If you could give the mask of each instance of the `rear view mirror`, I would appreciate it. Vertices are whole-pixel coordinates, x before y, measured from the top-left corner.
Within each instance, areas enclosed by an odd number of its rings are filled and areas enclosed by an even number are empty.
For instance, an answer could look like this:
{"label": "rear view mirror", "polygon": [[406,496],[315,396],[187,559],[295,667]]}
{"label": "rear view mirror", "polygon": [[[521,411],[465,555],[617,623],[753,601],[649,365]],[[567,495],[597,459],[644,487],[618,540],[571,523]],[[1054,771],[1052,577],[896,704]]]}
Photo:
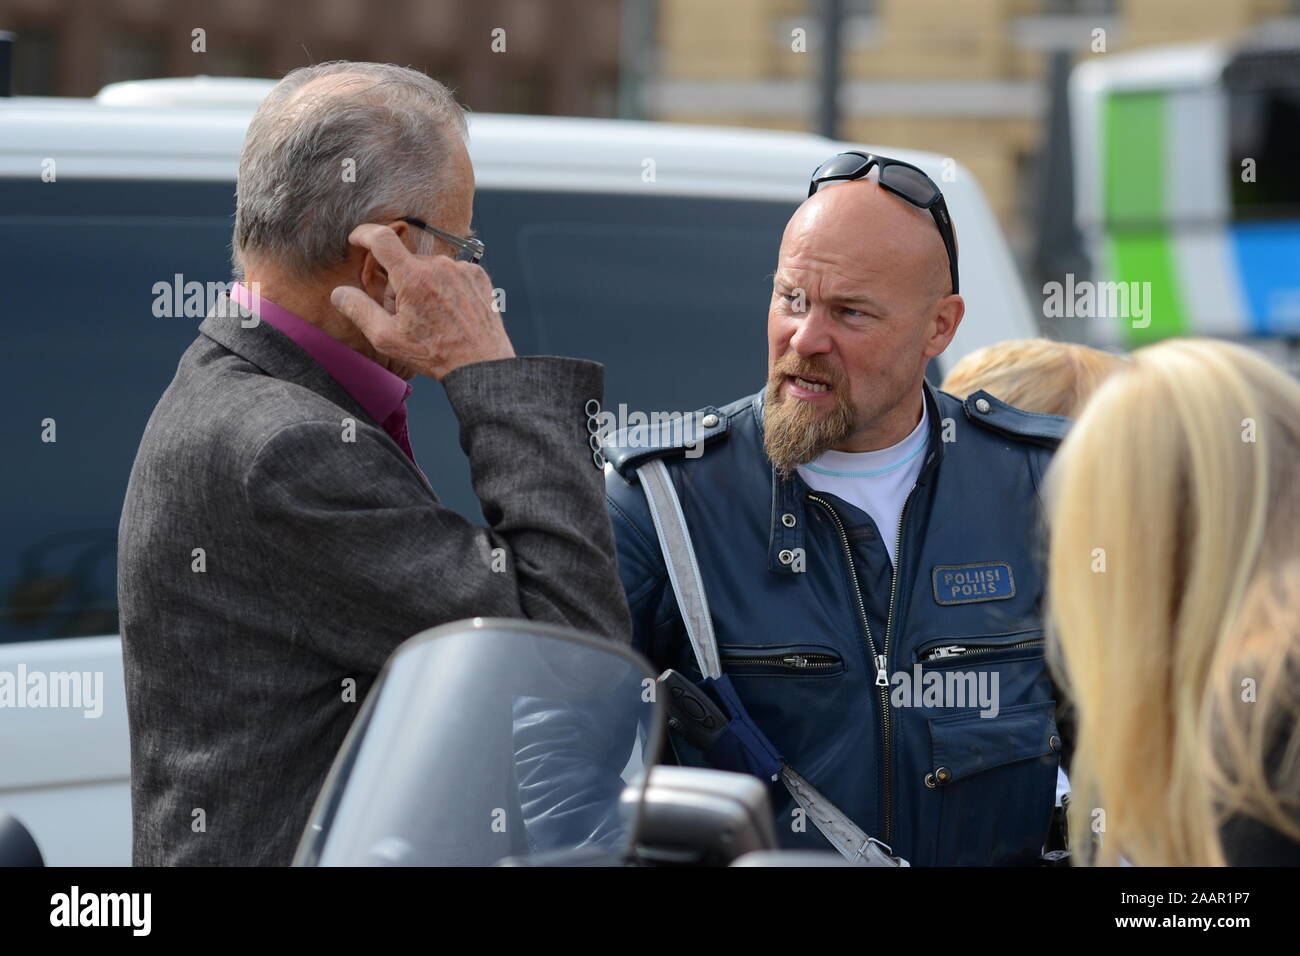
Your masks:
{"label": "rear view mirror", "polygon": [[725,866],[745,854],[776,849],[773,816],[765,784],[756,777],[746,774],[690,767],[657,766],[652,769],[643,795],[640,787],[628,787],[622,799],[628,815],[635,813],[640,803],[637,855],[643,862],[668,865]]}

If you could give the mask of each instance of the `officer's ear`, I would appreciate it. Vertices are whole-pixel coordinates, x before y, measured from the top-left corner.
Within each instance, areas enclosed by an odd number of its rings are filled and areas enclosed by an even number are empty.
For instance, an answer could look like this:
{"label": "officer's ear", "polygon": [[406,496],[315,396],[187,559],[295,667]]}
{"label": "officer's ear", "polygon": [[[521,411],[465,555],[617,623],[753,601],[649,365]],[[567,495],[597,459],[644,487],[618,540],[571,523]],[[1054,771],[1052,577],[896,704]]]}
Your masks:
{"label": "officer's ear", "polygon": [[933,358],[943,353],[951,342],[964,316],[965,309],[964,300],[959,294],[950,294],[941,299],[936,305],[931,318],[931,333],[926,343],[924,354],[926,358]]}

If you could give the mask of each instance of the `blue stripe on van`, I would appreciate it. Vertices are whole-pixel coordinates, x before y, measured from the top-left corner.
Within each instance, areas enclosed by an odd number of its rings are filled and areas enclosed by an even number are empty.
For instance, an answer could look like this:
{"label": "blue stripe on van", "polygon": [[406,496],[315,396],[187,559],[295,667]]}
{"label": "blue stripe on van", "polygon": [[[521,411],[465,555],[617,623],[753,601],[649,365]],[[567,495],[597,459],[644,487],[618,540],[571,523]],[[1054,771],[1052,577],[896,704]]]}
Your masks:
{"label": "blue stripe on van", "polygon": [[1251,312],[1250,325],[1252,334],[1268,336],[1300,335],[1300,222],[1295,221],[1260,223],[1236,223],[1230,228],[1235,262],[1241,278],[1241,284]]}

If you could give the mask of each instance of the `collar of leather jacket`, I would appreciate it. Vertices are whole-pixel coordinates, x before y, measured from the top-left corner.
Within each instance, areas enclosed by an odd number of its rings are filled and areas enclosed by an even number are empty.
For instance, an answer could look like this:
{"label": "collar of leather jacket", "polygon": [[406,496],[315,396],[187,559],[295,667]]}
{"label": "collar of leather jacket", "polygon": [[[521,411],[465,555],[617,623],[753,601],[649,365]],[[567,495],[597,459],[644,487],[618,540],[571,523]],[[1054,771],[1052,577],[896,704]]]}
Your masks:
{"label": "collar of leather jacket", "polygon": [[[809,490],[798,474],[783,478],[775,469],[762,447],[762,418],[764,391],[721,408],[708,406],[683,416],[643,416],[606,437],[600,449],[606,460],[627,482],[636,483],[635,471],[643,462],[660,457],[672,468],[689,467],[690,460],[700,458],[707,448],[742,434],[755,444],[756,466],[768,470],[772,490],[769,541],[769,570],[778,573],[797,573],[804,542],[803,502]],[[1012,440],[1055,449],[1067,432],[1072,420],[1059,416],[1027,412],[1007,404],[981,389],[963,400],[938,390],[925,381],[923,390],[928,412],[929,442],[926,458],[917,480],[917,487],[925,485],[941,465],[948,443],[954,440],[954,418],[959,414],[972,424]]]}

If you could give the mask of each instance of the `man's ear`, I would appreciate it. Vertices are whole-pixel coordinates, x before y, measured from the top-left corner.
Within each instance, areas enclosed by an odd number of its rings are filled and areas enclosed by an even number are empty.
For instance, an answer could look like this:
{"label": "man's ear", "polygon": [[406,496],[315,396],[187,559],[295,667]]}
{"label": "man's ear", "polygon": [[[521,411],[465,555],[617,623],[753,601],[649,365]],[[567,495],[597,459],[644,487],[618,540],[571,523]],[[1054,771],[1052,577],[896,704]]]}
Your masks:
{"label": "man's ear", "polygon": [[[370,250],[361,250],[363,258],[360,267],[360,284],[362,289],[376,302],[382,305],[395,302],[395,293],[389,286],[387,272]],[[412,227],[406,222],[396,220],[386,224],[409,249],[412,245],[414,236]]]}
{"label": "man's ear", "polygon": [[964,316],[965,307],[963,298],[958,294],[949,294],[938,303],[932,322],[932,332],[924,350],[924,355],[928,358],[936,357],[945,351],[955,334]]}

